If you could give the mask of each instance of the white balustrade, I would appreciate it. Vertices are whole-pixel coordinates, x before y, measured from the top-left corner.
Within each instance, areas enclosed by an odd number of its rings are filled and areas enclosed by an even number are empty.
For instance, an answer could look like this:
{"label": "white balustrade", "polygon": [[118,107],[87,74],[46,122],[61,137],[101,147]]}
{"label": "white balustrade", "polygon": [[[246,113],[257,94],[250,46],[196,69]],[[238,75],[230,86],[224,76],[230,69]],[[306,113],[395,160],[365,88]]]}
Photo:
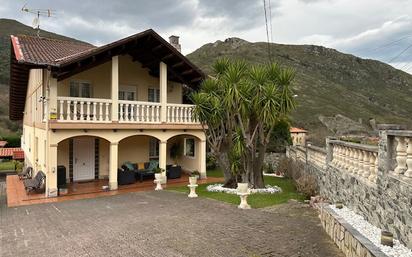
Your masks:
{"label": "white balustrade", "polygon": [[332,160],[330,165],[338,169],[358,176],[366,179],[372,182],[376,182],[377,174],[377,154],[378,148],[375,146],[362,145],[358,144],[350,143],[342,141],[332,141]]}
{"label": "white balustrade", "polygon": [[308,162],[318,167],[323,169],[326,168],[326,151],[325,149],[309,145],[308,144],[307,151],[307,158]]}
{"label": "white balustrade", "polygon": [[172,123],[197,123],[197,119],[196,121],[195,116],[193,113],[195,105],[181,104],[167,104],[167,122]]}
{"label": "white balustrade", "polygon": [[57,120],[60,122],[70,122],[74,121],[87,122],[110,122],[110,115],[109,111],[111,110],[111,100],[109,99],[82,98],[71,97],[57,97],[58,105],[58,111]]}
{"label": "white balustrade", "polygon": [[412,178],[412,137],[410,136],[395,136],[396,146],[395,154],[397,155],[395,156],[396,162],[396,166],[394,170],[394,175],[404,176],[408,178]]}
{"label": "white balustrade", "polygon": [[119,122],[148,123],[161,123],[160,114],[161,107],[160,103],[154,102],[131,101],[119,100]]}

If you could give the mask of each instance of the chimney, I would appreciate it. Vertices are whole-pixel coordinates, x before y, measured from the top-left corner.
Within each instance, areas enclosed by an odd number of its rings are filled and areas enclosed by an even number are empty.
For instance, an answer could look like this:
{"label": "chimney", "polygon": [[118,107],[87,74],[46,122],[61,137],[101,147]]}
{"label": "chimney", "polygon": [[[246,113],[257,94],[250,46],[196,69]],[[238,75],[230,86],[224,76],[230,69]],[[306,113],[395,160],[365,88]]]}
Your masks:
{"label": "chimney", "polygon": [[180,52],[181,52],[181,45],[179,43],[179,36],[175,36],[173,35],[169,37],[169,43],[174,47]]}

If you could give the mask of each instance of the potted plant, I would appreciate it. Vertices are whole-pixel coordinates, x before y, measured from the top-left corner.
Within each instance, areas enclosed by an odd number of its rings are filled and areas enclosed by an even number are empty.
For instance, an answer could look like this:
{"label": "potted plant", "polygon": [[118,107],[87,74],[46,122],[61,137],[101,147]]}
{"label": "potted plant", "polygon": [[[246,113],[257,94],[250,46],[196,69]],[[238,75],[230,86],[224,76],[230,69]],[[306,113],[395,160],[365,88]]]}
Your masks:
{"label": "potted plant", "polygon": [[155,179],[158,180],[162,180],[162,175],[163,169],[162,169],[158,167],[154,169]]}
{"label": "potted plant", "polygon": [[199,172],[195,170],[196,171],[192,171],[189,176],[189,181],[190,185],[196,185],[197,183],[197,179],[198,179],[200,174]]}
{"label": "potted plant", "polygon": [[173,166],[177,166],[178,164],[178,160],[182,154],[182,149],[180,144],[179,143],[175,143],[171,146],[170,151],[170,157],[172,158],[174,162]]}

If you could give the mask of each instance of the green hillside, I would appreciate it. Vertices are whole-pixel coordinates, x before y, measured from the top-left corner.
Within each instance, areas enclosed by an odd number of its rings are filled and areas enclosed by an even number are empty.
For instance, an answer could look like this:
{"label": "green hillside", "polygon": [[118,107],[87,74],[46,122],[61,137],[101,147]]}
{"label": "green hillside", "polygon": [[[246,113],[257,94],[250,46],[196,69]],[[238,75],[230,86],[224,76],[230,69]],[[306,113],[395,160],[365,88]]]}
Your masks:
{"label": "green hillside", "polygon": [[[378,123],[402,123],[411,126],[412,122],[411,116],[412,110],[412,75],[396,69],[379,61],[362,59],[352,55],[341,53],[335,50],[319,46],[307,45],[293,45],[271,44],[271,48],[273,59],[283,65],[293,67],[296,71],[296,78],[295,83],[298,102],[299,106],[292,116],[293,124],[313,130],[318,129],[317,133],[326,134],[326,127],[321,124],[319,116],[332,116],[339,114],[346,116],[357,122],[361,119],[365,127],[369,128],[369,119],[373,118]],[[210,66],[218,57],[242,58],[252,63],[263,63],[268,61],[268,54],[267,43],[252,43],[236,38],[231,38],[226,40],[207,44],[188,55],[189,59],[201,68],[207,73],[210,72]]]}

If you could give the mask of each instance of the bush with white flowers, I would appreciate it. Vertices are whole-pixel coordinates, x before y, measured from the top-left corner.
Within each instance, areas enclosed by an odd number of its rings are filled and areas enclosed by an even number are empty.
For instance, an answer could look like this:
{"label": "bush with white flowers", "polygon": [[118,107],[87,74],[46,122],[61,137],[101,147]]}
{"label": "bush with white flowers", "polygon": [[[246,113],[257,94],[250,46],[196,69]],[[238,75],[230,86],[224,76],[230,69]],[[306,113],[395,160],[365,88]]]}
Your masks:
{"label": "bush with white flowers", "polygon": [[[237,189],[235,188],[229,188],[223,187],[223,184],[213,184],[208,186],[207,186],[206,190],[209,192],[220,192],[232,194],[236,194],[237,193]],[[253,194],[257,193],[268,194],[273,194],[277,193],[282,192],[282,189],[279,187],[278,186],[266,185],[266,187],[264,188],[254,189],[250,189],[250,193]]]}

